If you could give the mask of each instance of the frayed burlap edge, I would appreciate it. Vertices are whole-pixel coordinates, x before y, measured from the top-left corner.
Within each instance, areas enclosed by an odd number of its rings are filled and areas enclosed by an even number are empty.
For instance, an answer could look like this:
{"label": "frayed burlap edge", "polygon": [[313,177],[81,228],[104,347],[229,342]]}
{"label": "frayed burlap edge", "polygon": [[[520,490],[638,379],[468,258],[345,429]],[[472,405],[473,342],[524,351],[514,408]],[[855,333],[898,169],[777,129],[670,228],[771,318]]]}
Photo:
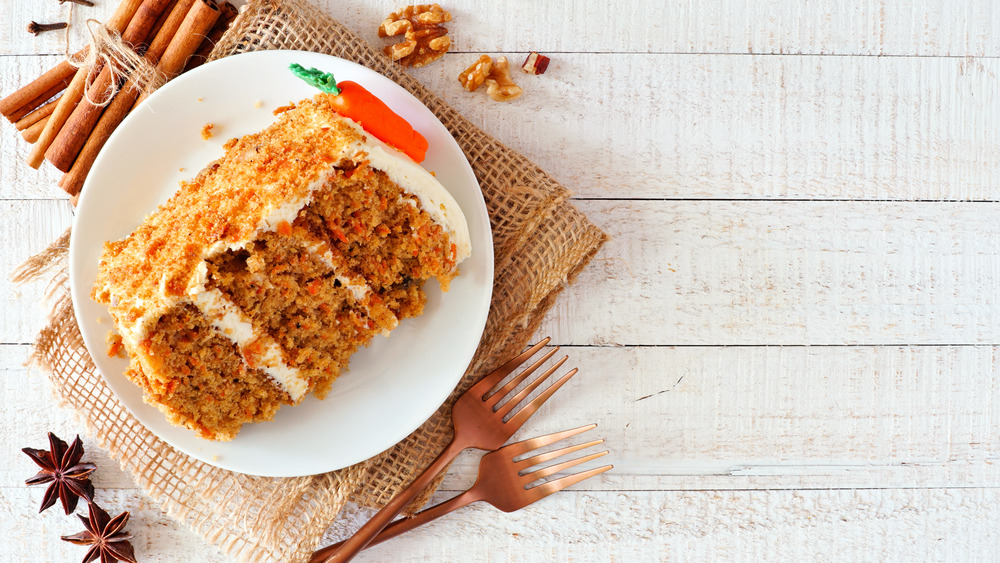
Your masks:
{"label": "frayed burlap edge", "polygon": [[[383,504],[434,458],[451,437],[449,410],[454,398],[476,378],[523,349],[563,287],[591,260],[607,238],[568,202],[568,192],[526,158],[486,135],[376,50],[327,15],[302,0],[252,0],[214,50],[211,59],[251,50],[296,49],[323,52],[358,62],[393,79],[424,102],[446,126],[463,149],[480,182],[489,211],[495,246],[495,285],[487,327],[465,377],[453,395],[426,424],[396,446],[370,460],[342,470],[316,476],[282,479],[255,477],[226,471],[189,458],[155,437],[121,406],[97,371],[82,342],[69,296],[66,263],[69,233],[15,272],[19,281],[51,273],[50,291],[55,306],[49,323],[39,335],[33,359],[49,372],[58,397],[78,412],[97,441],[167,513],[236,558],[248,561],[305,561],[348,500],[368,507]],[[433,485],[417,502],[425,502],[437,485]]]}

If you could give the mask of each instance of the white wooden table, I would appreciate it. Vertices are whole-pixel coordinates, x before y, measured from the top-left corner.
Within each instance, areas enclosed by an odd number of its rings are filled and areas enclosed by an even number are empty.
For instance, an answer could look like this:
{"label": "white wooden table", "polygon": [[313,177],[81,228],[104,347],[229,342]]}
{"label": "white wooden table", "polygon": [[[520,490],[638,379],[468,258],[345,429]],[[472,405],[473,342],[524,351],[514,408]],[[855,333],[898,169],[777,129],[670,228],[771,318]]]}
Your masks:
{"label": "white wooden table", "polygon": [[[488,132],[526,154],[575,192],[576,204],[614,239],[560,299],[540,331],[564,346],[582,373],[535,417],[522,436],[598,421],[616,470],[512,515],[477,505],[368,552],[368,561],[975,560],[1000,560],[1000,66],[1000,5],[990,0],[701,1],[505,2],[477,0],[445,4],[452,12],[453,53],[412,74]],[[35,468],[19,448],[43,445],[46,430],[70,438],[85,428],[54,403],[44,374],[23,366],[45,314],[41,285],[15,287],[0,279],[0,423],[0,561],[76,561],[84,550],[58,540],[81,527],[55,509],[36,515],[44,488],[21,485]],[[10,125],[0,130],[0,270],[8,272],[70,225],[73,214],[50,168],[38,174],[23,164],[28,148]],[[94,480],[108,506],[130,510],[137,553],[142,561],[226,561],[221,553],[169,519],[88,438],[89,454],[101,467]],[[59,32],[33,38],[23,30],[28,21],[66,18],[69,4],[8,1],[0,4],[0,92],[6,93],[56,62],[65,44]],[[480,53],[507,54],[518,64],[531,49],[553,57],[545,76],[515,75],[527,93],[508,105],[460,89],[455,76]],[[325,0],[324,7],[376,45],[378,21],[403,2]],[[438,500],[471,484],[478,459],[470,453],[454,465]],[[72,45],[81,45],[82,20],[109,14],[114,0],[101,0],[98,9],[76,9]]]}

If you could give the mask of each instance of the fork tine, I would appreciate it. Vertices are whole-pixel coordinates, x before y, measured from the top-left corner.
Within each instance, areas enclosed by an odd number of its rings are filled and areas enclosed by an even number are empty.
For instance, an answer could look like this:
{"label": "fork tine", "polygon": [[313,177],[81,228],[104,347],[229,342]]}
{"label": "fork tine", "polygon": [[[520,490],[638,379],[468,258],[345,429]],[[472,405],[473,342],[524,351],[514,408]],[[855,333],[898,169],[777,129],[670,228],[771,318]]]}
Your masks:
{"label": "fork tine", "polygon": [[592,429],[598,426],[592,423],[576,428],[562,431],[525,440],[505,446],[498,451],[504,452],[502,457],[510,459],[527,453],[539,448],[562,440]]}
{"label": "fork tine", "polygon": [[533,355],[550,341],[550,336],[545,338],[517,356],[485,376],[469,390],[475,389],[482,396],[516,369],[520,365]]}
{"label": "fork tine", "polygon": [[612,469],[614,465],[606,465],[559,478],[525,490],[530,499],[529,502],[534,502],[586,479]]}
{"label": "fork tine", "polygon": [[[490,393],[484,400],[492,407],[506,396],[515,388],[542,365],[552,357],[560,348],[557,347],[552,350],[548,351],[544,356],[524,370],[502,387]],[[547,377],[551,372],[544,374],[540,377]],[[566,360],[564,358],[559,365]]]}
{"label": "fork tine", "polygon": [[527,483],[532,482],[536,480],[545,478],[575,466],[598,458],[608,454],[610,452],[605,450],[603,451],[594,453],[553,465],[527,473],[522,476]]}
{"label": "fork tine", "polygon": [[[507,401],[497,410],[497,414],[502,418],[508,414],[533,391],[539,386],[568,360],[568,356],[564,356],[555,364],[548,369],[515,395]],[[508,393],[518,384],[525,379],[528,374],[522,374],[510,382],[505,388]]]}
{"label": "fork tine", "polygon": [[507,424],[512,425],[515,430],[521,427],[529,417],[543,404],[565,383],[578,372],[578,368],[574,368],[551,385],[544,391],[527,404],[508,420]]}
{"label": "fork tine", "polygon": [[535,466],[545,462],[586,448],[604,443],[604,439],[597,439],[581,444],[573,445],[552,451],[540,454],[515,462],[515,465],[522,467],[521,474],[526,475],[527,470]]}

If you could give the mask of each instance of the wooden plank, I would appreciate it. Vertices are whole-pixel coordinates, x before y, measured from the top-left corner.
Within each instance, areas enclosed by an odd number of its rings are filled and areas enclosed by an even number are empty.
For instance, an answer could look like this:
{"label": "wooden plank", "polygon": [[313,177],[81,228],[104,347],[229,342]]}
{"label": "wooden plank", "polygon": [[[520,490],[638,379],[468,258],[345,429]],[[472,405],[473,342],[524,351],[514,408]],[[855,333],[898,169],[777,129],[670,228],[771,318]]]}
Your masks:
{"label": "wooden plank", "polygon": [[[46,487],[0,487],[0,503],[6,515],[0,521],[0,529],[7,539],[0,543],[0,561],[81,561],[88,548],[60,541],[60,536],[70,535],[84,530],[83,525],[76,517],[64,515],[59,504],[41,514],[36,513]],[[170,518],[136,489],[113,489],[98,488],[96,495],[98,503],[113,516],[124,510],[129,511],[131,515],[126,528],[135,537],[131,540],[138,560],[146,562],[193,561],[208,563],[232,562],[218,550]],[[78,508],[76,512],[86,515],[86,508]]]}
{"label": "wooden plank", "polygon": [[[515,12],[504,3],[472,2],[441,4],[451,11],[454,19],[448,26],[456,51],[471,53],[506,51],[574,52],[705,53],[998,56],[1000,47],[995,31],[1000,25],[1000,10],[990,0],[932,0],[919,5],[885,0],[839,0],[817,3],[788,0],[755,0],[740,2],[671,0],[658,2],[563,2],[559,9],[546,2],[520,2]],[[377,26],[391,10],[407,5],[399,1],[389,4],[380,0],[364,0],[347,4],[333,0],[315,2],[378,47],[390,42],[377,37]]]}
{"label": "wooden plank", "polygon": [[0,281],[0,344],[33,342],[38,330],[43,326],[49,307],[46,301],[46,283],[31,282],[17,287],[8,278],[13,270],[29,257],[44,249],[70,226],[72,219],[69,203],[59,200],[0,200],[0,238],[6,246],[4,252],[0,253],[0,272],[4,273]]}
{"label": "wooden plank", "polygon": [[[565,367],[578,366],[581,372],[545,404],[515,438],[521,439],[592,423],[600,425],[586,439],[604,438],[611,454],[599,462],[615,464],[615,470],[577,486],[581,489],[598,490],[927,487],[1000,485],[1000,348],[965,347],[569,347],[559,353],[571,357]],[[467,453],[456,462],[444,485],[447,490],[464,490],[475,480],[479,454]]]}
{"label": "wooden plank", "polygon": [[459,87],[456,77],[476,57],[458,54],[412,73],[482,129],[528,156],[582,198],[772,198],[934,200],[1000,200],[996,179],[1000,173],[1000,59],[891,58],[854,57],[559,54],[542,76],[513,75],[526,94],[511,103],[495,103],[481,92],[469,93]]}
{"label": "wooden plank", "polygon": [[596,259],[562,295],[541,330],[560,342],[584,345],[751,345],[1000,344],[1000,319],[994,311],[1000,295],[1000,203],[761,201],[578,201],[578,206],[613,237]]}
{"label": "wooden plank", "polygon": [[[0,169],[0,199],[25,198],[64,199],[69,197],[56,185],[62,174],[48,163],[44,163],[39,170],[32,169],[25,163],[32,146],[24,140],[13,124],[0,117],[0,162],[4,162]],[[4,96],[36,77],[58,63],[60,56],[30,56],[28,57],[0,57],[0,85],[4,86],[0,93]],[[14,4],[21,5],[28,5],[28,3],[2,3],[7,6]]]}
{"label": "wooden plank", "polygon": [[[923,559],[936,560],[995,560],[1000,554],[994,523],[1000,518],[1000,491],[993,488],[949,489],[655,492],[651,493],[564,491],[517,512],[506,514],[480,502],[368,551],[358,561],[489,561],[498,553],[504,553],[504,561],[661,561],[668,556],[683,560],[812,560],[822,554],[859,561]],[[31,508],[40,503],[43,489],[0,487],[0,502],[11,516],[0,520],[0,530],[8,540],[0,544],[0,558],[6,561],[75,561],[82,557],[82,548],[57,539],[82,529],[78,521],[51,510],[37,516]],[[109,510],[130,510],[129,528],[139,561],[196,561],[208,563],[231,560],[166,516],[134,490],[98,490],[100,501]],[[357,526],[370,512],[350,510],[327,538],[335,541]],[[448,497],[439,493],[434,501]]]}
{"label": "wooden plank", "polygon": [[[358,561],[492,561],[499,552],[505,561],[661,561],[668,557],[679,560],[783,560],[848,559],[861,561],[926,559],[994,561],[1000,554],[994,523],[1000,518],[1000,491],[991,488],[953,489],[657,492],[639,497],[633,493],[562,492],[518,512],[505,514],[483,503],[476,504],[367,551]],[[1,487],[0,501],[14,516],[0,520],[0,530],[8,540],[0,544],[0,558],[6,561],[75,561],[82,557],[83,548],[59,541],[58,536],[78,532],[80,522],[52,511],[36,516],[27,507],[41,501],[41,489],[26,490]],[[132,514],[128,528],[136,537],[133,541],[140,562],[195,561],[210,563],[230,560],[158,511],[132,490],[101,491],[102,500],[109,509],[128,509]],[[348,515],[329,537],[337,540],[369,514],[358,511]]]}
{"label": "wooden plank", "polygon": [[[613,463],[614,471],[576,486],[578,490],[630,491],[641,490],[788,489],[1000,486],[1000,360],[997,347],[803,347],[787,348],[731,347],[570,347],[563,351],[581,371],[515,436],[516,440],[596,422],[599,426],[585,439],[604,438],[611,454],[591,465]],[[3,411],[0,444],[8,451],[44,445],[46,432],[52,431],[66,439],[81,433],[90,459],[102,468],[95,482],[102,488],[132,487],[131,481],[86,433],[85,427],[67,410],[56,406],[45,374],[39,368],[24,368],[28,346],[0,346],[0,397],[23,397]],[[475,481],[480,453],[468,452],[453,464],[443,490],[462,491]],[[32,464],[24,455],[0,457],[0,475],[5,483],[18,483],[30,475]]]}
{"label": "wooden plank", "polygon": [[[89,33],[86,28],[86,20],[91,19],[107,21],[120,0],[97,1],[93,7],[76,6],[68,2],[64,3],[52,1],[21,2],[13,1],[0,3],[0,55],[21,55],[41,53],[48,54],[65,54],[76,51],[89,41]],[[69,22],[69,29],[41,33],[37,36],[29,33],[26,28],[30,21],[44,23]],[[4,87],[8,87],[9,83],[3,80]]]}
{"label": "wooden plank", "polygon": [[[515,16],[505,4],[482,2],[444,4],[454,15],[449,27],[456,52],[531,51],[551,52],[726,53],[951,56],[1000,56],[1000,45],[994,32],[1000,25],[1000,11],[990,0],[932,0],[917,7],[887,0],[840,0],[822,3],[805,3],[794,0],[733,2],[716,0],[694,3],[683,0],[661,2],[564,3],[560,10],[545,2],[527,2],[517,7]],[[90,8],[76,8],[71,19],[68,6],[21,2],[0,3],[0,54],[53,53],[65,52],[63,34],[58,32],[33,37],[23,29],[29,21],[72,21],[71,46],[79,46],[87,39],[84,23],[89,17],[105,21],[118,1],[112,0]],[[318,0],[314,3],[362,35],[371,44],[381,46],[390,42],[377,37],[376,28],[391,10],[401,8],[406,2]]]}
{"label": "wooden plank", "polygon": [[[561,492],[521,511],[505,514],[481,502],[370,550],[365,561],[619,561],[628,562],[691,561],[818,561],[996,560],[1000,553],[995,524],[1000,514],[998,489],[978,489],[785,491],[654,493],[640,496],[633,493]],[[356,517],[359,522],[367,512]]]}
{"label": "wooden plank", "polygon": [[52,432],[69,442],[77,435],[81,436],[86,451],[85,460],[97,464],[100,470],[92,479],[98,488],[134,488],[134,482],[104,450],[98,447],[88,434],[85,424],[79,420],[71,409],[58,405],[47,375],[39,366],[28,365],[32,348],[27,345],[0,345],[0,397],[6,397],[5,407],[0,415],[0,426],[6,430],[0,434],[0,445],[10,454],[0,459],[0,474],[6,484],[20,484],[37,470],[28,456],[20,454],[21,447],[48,449],[46,434]]}

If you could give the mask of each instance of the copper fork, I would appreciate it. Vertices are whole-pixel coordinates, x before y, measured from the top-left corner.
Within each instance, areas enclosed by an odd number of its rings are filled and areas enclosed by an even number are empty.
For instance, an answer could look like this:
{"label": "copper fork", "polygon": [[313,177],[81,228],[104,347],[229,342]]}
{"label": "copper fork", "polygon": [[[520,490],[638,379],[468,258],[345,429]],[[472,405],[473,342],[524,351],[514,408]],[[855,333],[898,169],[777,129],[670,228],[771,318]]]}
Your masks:
{"label": "copper fork", "polygon": [[[505,512],[513,512],[580,481],[612,469],[613,465],[605,465],[530,486],[534,482],[551,476],[575,466],[607,455],[607,450],[586,455],[538,469],[532,470],[535,466],[584,449],[603,443],[603,438],[515,460],[535,450],[569,438],[595,428],[596,423],[577,428],[534,438],[515,443],[489,453],[481,458],[478,479],[470,489],[453,498],[418,513],[411,518],[398,519],[381,531],[368,545],[374,545],[395,537],[473,502],[484,501]],[[318,563],[341,546],[342,542],[315,551],[309,563]]]}
{"label": "copper fork", "polygon": [[503,380],[547,344],[550,339],[546,338],[483,378],[457,399],[452,410],[454,436],[451,442],[431,465],[406,488],[392,499],[325,561],[342,563],[352,559],[447,467],[448,463],[463,450],[469,448],[492,450],[500,448],[544,402],[578,371],[575,367],[516,412],[512,412],[529,394],[537,388],[569,358],[565,356],[505,402],[501,403],[519,385],[555,354],[558,348],[553,349],[498,389],[494,390]]}

